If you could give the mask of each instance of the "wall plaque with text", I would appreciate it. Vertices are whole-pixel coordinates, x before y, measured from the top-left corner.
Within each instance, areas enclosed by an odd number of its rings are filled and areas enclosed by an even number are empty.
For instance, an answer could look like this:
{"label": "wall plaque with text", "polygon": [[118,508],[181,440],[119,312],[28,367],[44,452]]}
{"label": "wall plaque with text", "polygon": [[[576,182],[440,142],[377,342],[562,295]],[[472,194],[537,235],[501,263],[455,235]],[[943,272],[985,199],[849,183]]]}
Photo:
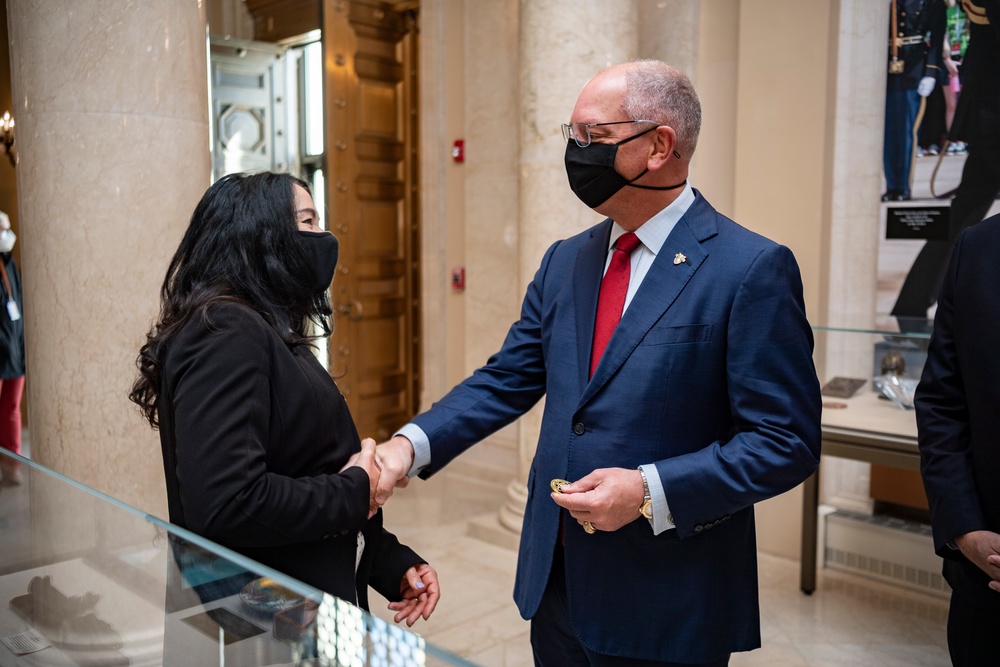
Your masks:
{"label": "wall plaque with text", "polygon": [[950,215],[950,206],[908,206],[906,207],[891,207],[887,208],[886,233],[886,239],[904,239],[947,240]]}

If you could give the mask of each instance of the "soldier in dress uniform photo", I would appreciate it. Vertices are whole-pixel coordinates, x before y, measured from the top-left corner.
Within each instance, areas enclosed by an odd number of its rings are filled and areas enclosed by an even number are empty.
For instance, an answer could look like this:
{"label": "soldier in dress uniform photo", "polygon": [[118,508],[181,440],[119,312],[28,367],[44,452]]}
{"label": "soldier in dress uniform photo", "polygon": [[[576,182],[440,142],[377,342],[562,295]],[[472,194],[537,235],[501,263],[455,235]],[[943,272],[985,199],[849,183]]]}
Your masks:
{"label": "soldier in dress uniform photo", "polygon": [[943,68],[942,48],[946,29],[946,7],[943,0],[891,0],[883,162],[886,188],[881,201],[906,201],[911,199],[912,168],[917,120],[923,101],[933,90]]}

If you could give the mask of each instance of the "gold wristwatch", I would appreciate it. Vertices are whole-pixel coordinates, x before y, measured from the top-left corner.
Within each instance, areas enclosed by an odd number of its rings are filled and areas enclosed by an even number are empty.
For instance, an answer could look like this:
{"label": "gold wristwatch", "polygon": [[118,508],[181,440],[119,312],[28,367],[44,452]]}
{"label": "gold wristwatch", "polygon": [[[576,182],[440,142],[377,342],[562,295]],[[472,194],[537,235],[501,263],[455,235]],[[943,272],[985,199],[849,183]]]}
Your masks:
{"label": "gold wristwatch", "polygon": [[653,519],[651,497],[647,479],[644,471],[639,467],[639,471],[642,478],[644,494],[643,502],[639,509],[639,514],[647,519]]}

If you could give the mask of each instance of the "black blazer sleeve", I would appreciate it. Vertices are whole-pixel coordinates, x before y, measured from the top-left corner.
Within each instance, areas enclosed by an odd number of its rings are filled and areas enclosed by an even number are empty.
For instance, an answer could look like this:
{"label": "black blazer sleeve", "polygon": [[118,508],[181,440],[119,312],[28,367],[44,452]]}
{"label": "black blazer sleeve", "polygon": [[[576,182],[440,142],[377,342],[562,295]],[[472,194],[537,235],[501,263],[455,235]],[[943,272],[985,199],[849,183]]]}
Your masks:
{"label": "black blazer sleeve", "polygon": [[[390,602],[402,600],[401,585],[406,571],[412,566],[426,562],[410,548],[400,543],[395,535],[381,527],[381,510],[379,510],[379,516],[371,522],[376,532],[374,541],[366,532],[366,552],[370,549],[371,553],[366,555],[366,559],[371,559],[371,570],[367,575],[367,579],[357,581],[359,594],[366,586],[370,586]],[[364,567],[358,573],[359,579],[364,577]],[[367,600],[361,605],[367,609]]]}
{"label": "black blazer sleeve", "polygon": [[231,547],[274,546],[319,540],[332,534],[358,531],[367,523],[369,481],[365,471],[355,467],[338,474],[291,477],[271,472],[267,466],[273,354],[269,336],[274,336],[262,319],[247,309],[229,304],[211,307],[211,324],[197,315],[178,337],[168,359],[170,385],[167,396],[175,433],[176,469],[184,525],[198,534]]}

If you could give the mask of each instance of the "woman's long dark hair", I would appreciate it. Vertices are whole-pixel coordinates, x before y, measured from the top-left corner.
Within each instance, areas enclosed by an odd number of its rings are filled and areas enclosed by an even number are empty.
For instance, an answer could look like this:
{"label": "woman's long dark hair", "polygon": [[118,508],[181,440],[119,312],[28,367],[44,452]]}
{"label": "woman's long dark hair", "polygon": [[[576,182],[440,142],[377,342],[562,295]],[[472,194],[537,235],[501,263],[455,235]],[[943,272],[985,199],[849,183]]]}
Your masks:
{"label": "woman's long dark hair", "polygon": [[208,189],[195,209],[188,228],[168,267],[161,291],[161,308],[158,319],[148,333],[136,361],[140,373],[129,396],[155,430],[160,425],[158,412],[163,360],[168,344],[193,316],[207,317],[207,305],[222,301],[240,303],[258,312],[282,339],[291,346],[307,343],[314,337],[308,330],[309,322],[317,323],[325,336],[330,332],[332,311],[326,291],[317,294],[313,288],[312,270],[298,233],[293,188],[298,185],[309,191],[309,184],[288,174],[264,172],[252,174],[231,174],[220,179]]}

